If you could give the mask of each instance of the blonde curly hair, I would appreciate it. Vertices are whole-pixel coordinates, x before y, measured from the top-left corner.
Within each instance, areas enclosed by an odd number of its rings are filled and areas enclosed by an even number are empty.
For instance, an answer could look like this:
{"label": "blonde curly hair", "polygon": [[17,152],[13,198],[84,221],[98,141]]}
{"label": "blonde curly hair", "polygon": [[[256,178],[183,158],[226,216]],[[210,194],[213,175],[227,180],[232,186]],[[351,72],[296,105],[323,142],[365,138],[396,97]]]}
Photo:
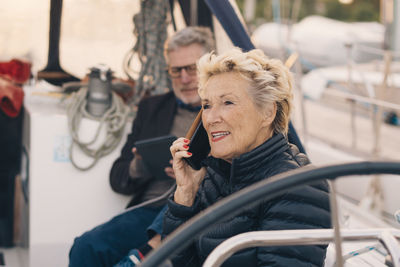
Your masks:
{"label": "blonde curly hair", "polygon": [[289,70],[280,60],[267,58],[261,50],[255,49],[248,52],[243,52],[238,48],[234,48],[219,55],[217,55],[213,52],[204,55],[198,60],[199,95],[203,96],[204,87],[208,81],[212,76],[228,72],[236,72],[249,81],[251,85],[247,90],[257,108],[263,111],[265,107],[275,103],[276,105],[276,116],[271,126],[274,133],[282,133],[287,135],[293,96],[292,91],[292,87],[294,83],[293,78]]}

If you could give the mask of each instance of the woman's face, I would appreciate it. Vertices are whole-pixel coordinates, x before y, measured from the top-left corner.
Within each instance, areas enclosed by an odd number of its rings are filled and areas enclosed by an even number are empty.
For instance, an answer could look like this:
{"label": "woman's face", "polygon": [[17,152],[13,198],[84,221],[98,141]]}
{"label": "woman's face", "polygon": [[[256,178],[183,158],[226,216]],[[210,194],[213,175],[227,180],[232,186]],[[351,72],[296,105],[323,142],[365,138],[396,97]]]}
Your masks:
{"label": "woman's face", "polygon": [[211,156],[223,159],[229,162],[234,158],[242,154],[250,151],[264,142],[272,135],[270,127],[275,115],[273,106],[262,113],[254,104],[247,91],[251,83],[236,73],[230,72],[212,76],[204,86],[204,90],[201,94],[203,109],[202,118],[204,126],[207,132],[211,148]]}

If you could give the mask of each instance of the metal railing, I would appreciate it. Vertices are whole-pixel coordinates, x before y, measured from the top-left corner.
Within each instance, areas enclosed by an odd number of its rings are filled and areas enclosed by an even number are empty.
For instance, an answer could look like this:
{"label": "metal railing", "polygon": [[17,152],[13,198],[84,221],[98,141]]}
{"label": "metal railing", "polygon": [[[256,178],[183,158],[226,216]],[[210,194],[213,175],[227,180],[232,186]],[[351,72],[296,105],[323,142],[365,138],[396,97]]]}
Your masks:
{"label": "metal railing", "polygon": [[[400,162],[374,162],[366,161],[362,162],[332,165],[317,168],[309,166],[269,178],[247,187],[223,199],[194,217],[188,221],[166,238],[158,249],[150,253],[146,259],[141,263],[140,267],[149,267],[158,266],[166,259],[175,253],[178,253],[188,246],[197,236],[206,231],[226,216],[232,216],[239,213],[245,205],[259,203],[261,200],[266,201],[273,199],[287,190],[296,188],[306,184],[314,183],[325,179],[334,181],[338,177],[356,175],[387,174],[400,174]],[[341,243],[345,231],[339,231],[337,220],[334,219],[338,214],[335,201],[335,192],[333,192],[334,197],[331,198],[331,208],[333,221],[333,225],[337,230],[331,230],[330,240]],[[400,257],[397,257],[398,253],[398,249],[390,249],[389,251],[392,255],[395,266],[400,266]],[[339,249],[336,254],[336,261],[338,266],[343,266],[342,251]],[[389,244],[393,243],[387,234],[382,234],[382,240]],[[396,236],[398,232],[393,232]]]}
{"label": "metal railing", "polygon": [[[384,115],[385,112],[393,112],[399,114],[400,108],[400,104],[392,102],[387,97],[389,89],[395,86],[389,82],[394,80],[393,74],[400,73],[400,51],[396,51],[381,49],[361,44],[351,44],[346,44],[347,52],[347,63],[346,67],[347,79],[344,83],[332,81],[330,83],[330,88],[338,90],[325,90],[324,95],[339,99],[343,99],[349,104],[350,132],[349,140],[351,141],[350,145],[343,145],[343,140],[338,140],[334,141],[330,138],[322,137],[323,133],[317,134],[311,134],[307,126],[308,119],[305,109],[304,97],[301,86],[299,87],[300,93],[300,105],[303,133],[302,137],[306,148],[310,135],[334,147],[369,160],[377,160],[381,159],[383,154],[382,140],[383,136],[382,130]],[[364,142],[362,147],[359,144],[360,133],[365,136],[365,131],[361,132],[356,126],[356,122],[358,113],[357,108],[362,107],[367,107],[369,122],[371,125],[371,142]],[[375,175],[371,180],[366,191],[373,200],[372,206],[380,208],[379,199],[383,199],[383,193],[379,175]],[[379,83],[373,84],[368,76],[372,69],[376,72],[381,74],[378,78]],[[300,81],[302,74],[302,68],[299,60],[297,64],[296,73]],[[359,94],[357,88],[361,87],[365,90],[365,94]],[[362,55],[361,60],[356,60],[356,53]],[[364,148],[372,143],[371,151]],[[395,155],[392,148],[386,149],[393,152],[390,155]],[[356,78],[361,76],[361,80]],[[389,155],[386,151],[385,156]]]}
{"label": "metal railing", "polygon": [[[400,51],[385,50],[360,44],[346,44],[347,51],[347,66],[346,64],[347,79],[344,83],[332,81],[330,81],[330,87],[339,90],[325,90],[323,95],[344,99],[349,103],[350,128],[351,132],[351,150],[366,154],[357,148],[357,134],[356,119],[357,111],[356,104],[368,105],[373,132],[373,142],[372,153],[368,153],[368,158],[372,159],[376,159],[380,158],[381,152],[381,136],[383,116],[386,111],[392,111],[396,112],[400,111],[400,105],[387,100],[388,88],[392,87],[390,82],[392,75],[396,72],[400,72],[400,70],[394,70],[392,65],[400,59]],[[382,79],[380,83],[373,85],[368,79],[368,73],[365,69],[367,63],[378,73],[382,73]],[[301,114],[303,124],[304,140],[307,140],[309,133],[306,123],[307,119],[307,115],[304,108],[304,102],[301,88],[300,86]],[[362,53],[371,59],[369,61],[357,62],[354,58],[355,51]],[[366,95],[357,94],[355,88],[360,85],[365,89]],[[296,71],[296,75],[301,79],[302,75],[302,68],[299,61]],[[330,141],[324,139],[325,142],[341,147],[343,144],[335,144]],[[361,82],[354,79],[356,75],[361,77]]]}
{"label": "metal railing", "polygon": [[[348,50],[348,59],[347,66],[348,78],[347,85],[350,89],[354,89],[355,85],[353,78],[353,73],[356,72],[360,73],[364,78],[363,85],[370,95],[367,97],[362,97],[353,93],[340,95],[345,99],[350,101],[351,107],[350,111],[352,134],[352,148],[356,149],[356,135],[355,116],[356,114],[354,105],[357,102],[368,104],[371,106],[371,120],[373,125],[374,133],[373,155],[376,159],[380,156],[381,146],[381,129],[383,114],[385,110],[391,110],[400,111],[400,105],[386,101],[387,91],[390,86],[389,83],[389,77],[393,74],[392,65],[394,58],[400,58],[400,52],[375,48],[360,44],[347,44],[346,46]],[[374,58],[381,58],[382,68],[382,79],[381,84],[376,86],[376,92],[370,93],[372,85],[366,81],[366,80],[361,69],[353,58],[354,51],[357,51],[370,54]],[[376,65],[378,61],[376,59],[369,62],[375,62]]]}
{"label": "metal railing", "polygon": [[[268,246],[281,246],[304,245],[317,245],[328,244],[334,240],[334,234],[333,229],[316,229],[312,230],[291,230],[269,231],[263,231],[249,232],[237,235],[226,240],[213,250],[204,263],[202,267],[217,267],[236,252],[240,250],[253,247]],[[354,242],[363,241],[372,241],[379,240],[389,252],[392,256],[392,258],[399,259],[400,255],[400,246],[394,238],[400,238],[400,230],[388,228],[375,228],[373,229],[343,229],[340,234],[342,241],[350,241]],[[394,261],[394,267],[400,266],[400,261]],[[342,266],[339,265],[336,261],[336,265]]]}

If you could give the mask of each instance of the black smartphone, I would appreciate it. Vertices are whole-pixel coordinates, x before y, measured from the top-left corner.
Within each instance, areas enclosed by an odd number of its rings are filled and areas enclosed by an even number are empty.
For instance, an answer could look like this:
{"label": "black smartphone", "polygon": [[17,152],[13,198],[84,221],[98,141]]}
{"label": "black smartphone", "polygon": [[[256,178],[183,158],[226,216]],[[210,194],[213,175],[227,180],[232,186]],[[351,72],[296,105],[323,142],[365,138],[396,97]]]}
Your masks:
{"label": "black smartphone", "polygon": [[201,163],[208,155],[210,151],[210,147],[207,133],[202,124],[201,117],[202,109],[200,111],[191,127],[188,132],[186,136],[187,139],[190,139],[189,147],[188,151],[192,153],[192,156],[189,158],[184,158],[193,169],[198,170],[202,167]]}

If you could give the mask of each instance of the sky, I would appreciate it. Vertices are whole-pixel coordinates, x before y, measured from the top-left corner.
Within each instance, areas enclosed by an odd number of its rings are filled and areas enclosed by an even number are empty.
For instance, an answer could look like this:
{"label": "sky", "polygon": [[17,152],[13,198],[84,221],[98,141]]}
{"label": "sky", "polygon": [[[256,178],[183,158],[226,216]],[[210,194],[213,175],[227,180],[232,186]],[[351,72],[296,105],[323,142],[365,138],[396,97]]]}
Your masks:
{"label": "sky", "polygon": [[[137,13],[139,8],[139,0],[66,0],[63,5],[60,48],[60,61],[62,68],[78,77],[83,77],[91,67],[100,63],[106,64],[119,75],[123,77],[122,64],[125,54],[134,46],[135,40],[133,32],[133,15]],[[0,0],[0,60],[5,61],[15,58],[27,59],[33,62],[32,69],[34,73],[46,66],[47,61],[50,1],[42,0],[16,0],[10,1]]]}

